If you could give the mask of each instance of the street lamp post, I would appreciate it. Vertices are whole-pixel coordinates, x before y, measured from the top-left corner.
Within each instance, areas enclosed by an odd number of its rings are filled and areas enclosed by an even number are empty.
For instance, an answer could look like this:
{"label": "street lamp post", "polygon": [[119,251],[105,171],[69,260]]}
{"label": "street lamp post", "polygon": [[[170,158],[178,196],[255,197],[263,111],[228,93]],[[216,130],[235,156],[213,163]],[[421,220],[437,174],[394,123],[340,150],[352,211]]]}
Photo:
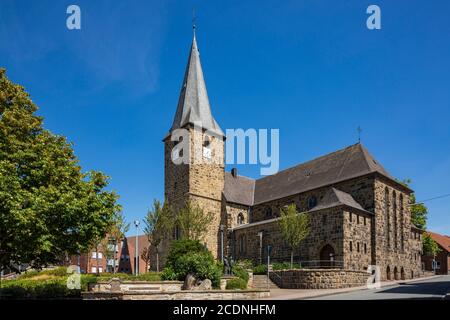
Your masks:
{"label": "street lamp post", "polygon": [[135,220],[134,223],[134,224],[136,228],[136,232],[135,247],[135,275],[138,276],[139,272],[139,255],[138,238],[138,230],[140,222],[139,220]]}
{"label": "street lamp post", "polygon": [[260,233],[259,231],[257,235],[259,238],[259,264],[262,264],[262,243],[263,233],[261,230]]}
{"label": "street lamp post", "polygon": [[224,260],[224,225],[220,225],[221,239],[221,261],[223,264]]}

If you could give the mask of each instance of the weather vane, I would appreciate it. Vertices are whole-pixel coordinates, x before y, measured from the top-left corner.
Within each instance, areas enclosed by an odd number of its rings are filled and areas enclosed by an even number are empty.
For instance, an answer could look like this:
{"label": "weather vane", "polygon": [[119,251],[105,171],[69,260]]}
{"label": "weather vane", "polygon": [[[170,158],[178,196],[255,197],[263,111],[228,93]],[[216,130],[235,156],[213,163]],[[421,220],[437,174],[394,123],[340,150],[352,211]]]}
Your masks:
{"label": "weather vane", "polygon": [[192,25],[194,34],[195,36],[196,24],[196,16],[195,7],[193,7],[192,12]]}
{"label": "weather vane", "polygon": [[358,137],[358,143],[362,142],[361,141],[361,134],[362,130],[360,126],[357,127]]}

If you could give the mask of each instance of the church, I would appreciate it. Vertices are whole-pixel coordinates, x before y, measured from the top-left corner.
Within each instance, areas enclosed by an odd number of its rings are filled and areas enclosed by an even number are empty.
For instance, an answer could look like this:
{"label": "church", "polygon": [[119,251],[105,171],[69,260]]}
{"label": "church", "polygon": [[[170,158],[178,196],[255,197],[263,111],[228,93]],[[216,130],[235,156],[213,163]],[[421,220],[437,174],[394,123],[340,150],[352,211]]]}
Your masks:
{"label": "church", "polygon": [[[255,264],[266,263],[270,247],[270,261],[290,261],[290,249],[281,236],[278,225],[280,209],[294,203],[300,213],[309,215],[310,233],[295,252],[295,262],[301,262],[303,266],[319,267],[332,265],[345,270],[365,271],[371,265],[377,265],[381,273],[381,280],[415,278],[421,273],[422,231],[411,223],[410,195],[413,191],[390,175],[362,144],[358,143],[284,170],[272,175],[256,179],[240,176],[235,168],[225,173],[224,152],[225,135],[212,114],[205,83],[196,38],[194,34],[180,94],[172,126],[163,141],[165,153],[165,200],[175,209],[180,208],[188,201],[194,201],[214,216],[204,242],[216,258],[230,257],[235,261],[245,259],[252,260]],[[202,162],[174,163],[174,151],[181,139],[174,134],[179,129],[185,129],[188,134],[185,138],[191,149],[188,159],[203,158]],[[203,142],[199,145],[193,143],[198,140]]]}

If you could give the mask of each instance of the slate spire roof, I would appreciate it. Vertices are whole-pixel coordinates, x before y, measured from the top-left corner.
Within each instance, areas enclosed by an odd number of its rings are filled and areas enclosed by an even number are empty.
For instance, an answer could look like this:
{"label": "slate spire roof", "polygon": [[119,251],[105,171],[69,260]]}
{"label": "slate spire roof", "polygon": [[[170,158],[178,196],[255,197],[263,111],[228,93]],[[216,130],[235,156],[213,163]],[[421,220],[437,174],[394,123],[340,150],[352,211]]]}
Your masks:
{"label": "slate spire roof", "polygon": [[173,123],[169,133],[176,129],[185,127],[190,124],[201,125],[202,128],[209,130],[213,133],[220,136],[224,136],[223,132],[212,115],[206,87],[200,60],[200,56],[197,44],[195,33],[194,34],[190,52],[182,86],[180,94],[177,108]]}

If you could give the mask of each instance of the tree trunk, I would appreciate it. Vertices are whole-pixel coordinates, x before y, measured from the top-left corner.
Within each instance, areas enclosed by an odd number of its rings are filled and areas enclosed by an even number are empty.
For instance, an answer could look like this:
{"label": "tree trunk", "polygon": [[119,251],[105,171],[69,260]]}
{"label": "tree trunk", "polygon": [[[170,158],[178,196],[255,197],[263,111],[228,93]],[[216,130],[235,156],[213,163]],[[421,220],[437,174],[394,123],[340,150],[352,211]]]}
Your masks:
{"label": "tree trunk", "polygon": [[116,272],[116,250],[117,242],[114,242],[113,253],[113,274],[117,273]]}
{"label": "tree trunk", "polygon": [[156,255],[156,271],[159,272],[159,253],[157,250]]}
{"label": "tree trunk", "polygon": [[293,261],[294,251],[295,250],[291,249],[291,269],[293,269]]}
{"label": "tree trunk", "polygon": [[99,266],[98,255],[99,257],[98,250],[98,244],[96,247],[96,262],[97,268],[96,272],[98,276],[99,274]]}

